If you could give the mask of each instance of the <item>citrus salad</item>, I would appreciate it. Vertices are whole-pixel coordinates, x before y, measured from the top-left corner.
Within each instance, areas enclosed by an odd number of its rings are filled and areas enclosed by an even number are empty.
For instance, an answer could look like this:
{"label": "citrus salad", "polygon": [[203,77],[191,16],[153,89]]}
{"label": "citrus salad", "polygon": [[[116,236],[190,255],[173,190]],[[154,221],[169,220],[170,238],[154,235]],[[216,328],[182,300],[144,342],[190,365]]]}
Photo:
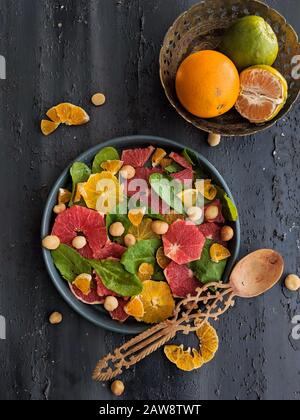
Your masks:
{"label": "citrus salad", "polygon": [[172,152],[151,146],[124,150],[121,154],[113,147],[102,148],[90,165],[82,162],[75,162],[70,169],[70,186],[59,190],[57,205],[53,209],[55,218],[51,234],[43,239],[43,247],[51,251],[54,264],[64,279],[68,282],[70,290],[77,299],[89,305],[102,305],[114,320],[123,322],[132,317],[141,322],[154,325],[173,316],[176,300],[196,293],[196,289],[206,282],[221,281],[230,253],[228,244],[234,238],[234,231],[230,224],[238,219],[237,209],[231,199],[221,187],[213,183],[200,166],[197,158],[192,151]]}

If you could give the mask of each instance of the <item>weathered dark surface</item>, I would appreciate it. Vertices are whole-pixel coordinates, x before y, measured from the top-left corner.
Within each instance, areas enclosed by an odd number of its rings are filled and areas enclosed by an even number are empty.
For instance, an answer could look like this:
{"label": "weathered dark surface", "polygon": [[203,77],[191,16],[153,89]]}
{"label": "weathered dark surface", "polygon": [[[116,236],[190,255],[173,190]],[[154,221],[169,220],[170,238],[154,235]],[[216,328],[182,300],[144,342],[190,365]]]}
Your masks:
{"label": "weathered dark surface", "polygon": [[[177,15],[195,2],[185,0],[0,0],[0,53],[6,57],[8,78],[0,81],[1,124],[1,236],[0,313],[7,318],[7,341],[0,341],[0,398],[8,399],[111,399],[108,386],[91,382],[91,372],[97,359],[124,341],[124,337],[98,329],[81,318],[66,305],[51,284],[41,257],[39,232],[42,210],[51,185],[67,164],[81,152],[93,145],[115,136],[138,133],[160,135],[177,140],[195,148],[215,164],[228,182],[239,204],[242,227],[242,255],[259,247],[273,247],[285,255],[287,273],[299,270],[299,157],[299,101],[287,118],[269,131],[251,138],[224,139],[219,149],[210,149],[206,144],[206,135],[187,125],[169,106],[160,86],[158,74],[158,53],[164,34]],[[291,318],[300,311],[300,294],[290,294],[279,285],[267,295],[252,301],[238,301],[237,306],[220,321],[218,327],[221,343],[216,359],[197,373],[181,373],[166,361],[160,352],[139,364],[135,369],[122,376],[127,388],[124,399],[300,399],[300,343],[289,338],[292,327]],[[81,104],[91,113],[91,124],[78,128],[61,128],[50,138],[42,137],[38,126],[40,118],[48,107],[63,100]],[[268,0],[269,4],[279,9],[300,33],[300,3],[295,0]],[[105,91],[108,101],[105,107],[98,109],[90,107],[89,98],[95,91]],[[47,316],[53,309],[64,313],[64,323],[56,328],[48,325]]]}

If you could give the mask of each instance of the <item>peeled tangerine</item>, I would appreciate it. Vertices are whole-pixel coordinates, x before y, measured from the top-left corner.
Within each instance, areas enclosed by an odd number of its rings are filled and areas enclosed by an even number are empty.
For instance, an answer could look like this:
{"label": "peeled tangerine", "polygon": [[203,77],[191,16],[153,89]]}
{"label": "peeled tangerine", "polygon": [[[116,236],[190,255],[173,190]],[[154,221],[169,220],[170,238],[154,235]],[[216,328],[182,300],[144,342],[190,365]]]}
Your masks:
{"label": "peeled tangerine", "polygon": [[87,113],[81,107],[68,103],[62,103],[48,110],[46,114],[49,120],[45,120],[45,119],[41,121],[41,130],[43,134],[47,136],[52,133],[58,128],[61,123],[68,125],[81,125],[87,123],[90,119]]}
{"label": "peeled tangerine", "polygon": [[150,324],[153,324],[161,322],[167,319],[172,316],[175,308],[175,302],[171,292],[170,288],[166,282],[160,282],[148,280],[143,283],[143,290],[139,297],[139,298],[143,304],[144,310],[144,315],[137,320]]}
{"label": "peeled tangerine", "polygon": [[235,106],[237,110],[243,117],[256,124],[262,123],[273,120],[283,107],[287,99],[288,93],[288,86],[284,77],[274,68],[266,65],[258,65],[249,68],[243,71],[240,76],[241,86],[241,91]]}

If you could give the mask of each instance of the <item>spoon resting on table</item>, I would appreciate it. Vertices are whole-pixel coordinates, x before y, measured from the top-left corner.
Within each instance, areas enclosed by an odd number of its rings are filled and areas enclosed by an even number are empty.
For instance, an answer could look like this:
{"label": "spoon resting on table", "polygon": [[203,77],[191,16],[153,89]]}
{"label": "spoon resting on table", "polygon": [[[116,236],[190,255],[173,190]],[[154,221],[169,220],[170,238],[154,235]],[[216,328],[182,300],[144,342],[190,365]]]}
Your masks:
{"label": "spoon resting on table", "polygon": [[105,381],[110,380],[122,373],[124,369],[128,369],[174,338],[177,332],[190,333],[198,330],[201,325],[210,319],[216,320],[231,307],[234,306],[234,297],[253,298],[263,294],[272,288],[281,278],[284,268],[284,262],[282,256],[273,250],[267,249],[261,249],[248,255],[238,262],[231,273],[228,284],[212,282],[198,289],[195,296],[189,296],[178,303],[173,318],[162,322],[152,327],[130,340],[120,347],[100,360],[93,373],[93,379],[97,381]]}

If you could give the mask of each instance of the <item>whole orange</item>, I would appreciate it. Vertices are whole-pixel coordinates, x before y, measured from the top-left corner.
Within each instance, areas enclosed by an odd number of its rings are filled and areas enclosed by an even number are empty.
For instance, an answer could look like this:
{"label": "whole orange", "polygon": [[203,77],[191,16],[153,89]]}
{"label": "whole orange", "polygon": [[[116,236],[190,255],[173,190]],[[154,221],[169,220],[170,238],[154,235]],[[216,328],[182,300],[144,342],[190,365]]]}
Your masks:
{"label": "whole orange", "polygon": [[192,54],[185,59],[181,64],[177,72],[176,79],[176,89],[177,95],[182,105],[191,113],[202,118],[212,118],[224,114],[234,106],[239,95],[240,89],[240,83],[239,74],[233,62],[223,54],[212,50],[203,50]]}

